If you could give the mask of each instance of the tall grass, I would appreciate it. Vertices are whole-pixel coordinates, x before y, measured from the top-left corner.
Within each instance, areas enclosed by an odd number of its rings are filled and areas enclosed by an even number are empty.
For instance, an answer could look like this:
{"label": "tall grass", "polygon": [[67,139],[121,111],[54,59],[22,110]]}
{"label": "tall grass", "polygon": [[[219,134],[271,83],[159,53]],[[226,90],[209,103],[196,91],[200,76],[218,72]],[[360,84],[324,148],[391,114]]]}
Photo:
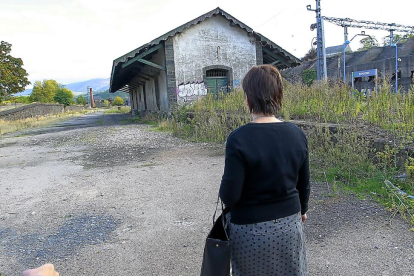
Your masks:
{"label": "tall grass", "polygon": [[[403,160],[414,153],[414,88],[406,93],[394,94],[388,82],[381,81],[378,90],[369,94],[354,90],[345,85],[320,82],[309,86],[299,83],[285,83],[283,105],[279,117],[289,120],[302,120],[313,126],[307,129],[311,160],[312,176],[316,180],[338,184],[361,195],[370,195],[382,202],[393,211],[407,214],[407,218],[414,224],[414,201],[397,193],[384,184],[385,179],[390,181],[410,194],[414,195],[413,161],[407,165]],[[163,129],[168,129],[176,135],[195,141],[223,143],[232,130],[252,120],[245,105],[244,94],[240,89],[230,93],[217,95],[210,94],[198,101],[175,109],[170,120],[161,123]],[[402,174],[406,171],[409,176],[405,179],[401,180],[394,177]],[[334,124],[336,131],[332,132],[325,123]],[[378,137],[382,137],[383,143],[378,143]]]}

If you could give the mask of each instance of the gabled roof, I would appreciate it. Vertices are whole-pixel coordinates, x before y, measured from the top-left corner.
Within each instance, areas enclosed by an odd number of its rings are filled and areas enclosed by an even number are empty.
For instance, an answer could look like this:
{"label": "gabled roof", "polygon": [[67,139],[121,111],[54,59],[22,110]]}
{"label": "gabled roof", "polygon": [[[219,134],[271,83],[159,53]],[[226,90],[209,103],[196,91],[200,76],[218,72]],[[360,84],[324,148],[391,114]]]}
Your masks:
{"label": "gabled roof", "polygon": [[264,48],[268,48],[272,51],[272,55],[269,55],[269,63],[275,60],[270,56],[278,55],[284,62],[281,66],[276,65],[276,67],[281,67],[280,69],[292,67],[299,65],[302,62],[297,58],[270,40],[259,33],[253,31],[253,29],[249,27],[226,12],[218,7],[211,11],[172,30],[148,43],[143,45],[128,53],[114,60],[113,65],[110,83],[110,91],[114,91],[112,85],[115,71],[117,66],[128,61],[148,49],[158,45],[169,38],[174,36],[193,26],[205,21],[207,19],[217,15],[222,15],[234,25],[236,25],[245,30],[259,41],[261,42]]}

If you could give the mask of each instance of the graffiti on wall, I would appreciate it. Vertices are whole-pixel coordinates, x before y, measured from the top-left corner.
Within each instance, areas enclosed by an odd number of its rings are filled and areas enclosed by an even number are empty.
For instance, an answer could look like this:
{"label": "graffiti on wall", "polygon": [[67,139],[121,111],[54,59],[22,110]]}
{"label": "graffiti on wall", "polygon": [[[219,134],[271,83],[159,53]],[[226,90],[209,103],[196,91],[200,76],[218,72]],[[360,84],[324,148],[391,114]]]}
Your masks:
{"label": "graffiti on wall", "polygon": [[233,81],[233,87],[237,87],[241,86],[241,81],[238,79],[237,79]]}
{"label": "graffiti on wall", "polygon": [[198,99],[201,96],[203,96],[207,94],[207,90],[205,85],[203,81],[198,81],[194,82],[190,82],[184,83],[179,84],[177,88],[176,87],[176,92],[178,100],[180,103],[184,103],[191,102]]}

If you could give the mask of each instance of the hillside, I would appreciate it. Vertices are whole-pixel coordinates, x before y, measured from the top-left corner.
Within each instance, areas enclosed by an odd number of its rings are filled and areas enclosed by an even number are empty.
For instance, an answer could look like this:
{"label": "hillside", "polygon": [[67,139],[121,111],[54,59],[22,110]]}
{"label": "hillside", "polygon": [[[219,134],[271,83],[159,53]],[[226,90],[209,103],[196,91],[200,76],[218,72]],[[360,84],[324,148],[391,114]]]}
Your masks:
{"label": "hillside", "polygon": [[[92,88],[94,92],[97,91],[104,91],[109,89],[109,78],[106,79],[102,78],[95,78],[97,79],[92,79],[80,82],[71,83],[67,84],[64,84],[66,88],[72,91],[75,95],[75,96],[86,93],[88,87]],[[32,89],[26,89],[26,90],[20,93],[15,94],[15,96],[27,96],[31,94],[32,93]]]}
{"label": "hillside", "polygon": [[[109,93],[109,89],[104,91],[94,93],[94,99],[106,100],[111,99],[113,100],[116,97],[120,97],[124,99],[125,100],[129,100],[129,96],[128,93],[123,92],[119,91],[114,93]],[[89,99],[89,94],[87,93],[80,93],[82,94],[78,94],[77,96],[81,95],[86,98]]]}
{"label": "hillside", "polygon": [[93,79],[80,82],[72,83],[66,85],[66,88],[72,91],[73,92],[86,92],[88,87],[93,89],[93,91],[101,91],[109,89],[109,78],[105,79],[101,78],[95,78],[97,79]]}

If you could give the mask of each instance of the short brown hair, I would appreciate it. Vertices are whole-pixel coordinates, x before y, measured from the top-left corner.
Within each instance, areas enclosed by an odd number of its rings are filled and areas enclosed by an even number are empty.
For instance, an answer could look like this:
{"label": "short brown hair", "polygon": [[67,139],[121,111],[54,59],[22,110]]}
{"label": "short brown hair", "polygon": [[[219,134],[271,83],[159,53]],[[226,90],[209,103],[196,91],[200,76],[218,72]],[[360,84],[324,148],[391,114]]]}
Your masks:
{"label": "short brown hair", "polygon": [[250,112],[253,113],[267,115],[276,115],[282,107],[283,91],[283,84],[281,75],[275,67],[270,65],[259,65],[250,69],[244,78],[242,83],[242,87],[248,100]]}

